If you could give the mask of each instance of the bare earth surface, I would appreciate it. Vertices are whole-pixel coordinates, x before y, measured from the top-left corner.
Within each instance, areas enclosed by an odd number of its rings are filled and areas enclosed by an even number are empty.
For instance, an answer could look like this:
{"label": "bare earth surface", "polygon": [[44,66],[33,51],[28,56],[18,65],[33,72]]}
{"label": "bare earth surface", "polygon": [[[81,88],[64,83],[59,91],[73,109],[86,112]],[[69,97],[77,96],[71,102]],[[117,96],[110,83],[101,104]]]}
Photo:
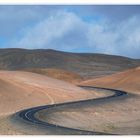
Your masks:
{"label": "bare earth surface", "polygon": [[50,77],[61,80],[66,81],[72,83],[78,83],[84,80],[84,78],[76,73],[68,71],[61,69],[47,68],[39,68],[41,69],[37,68],[31,68],[33,69],[29,68],[31,69],[22,69],[25,71],[32,72],[44,75]]}
{"label": "bare earth surface", "polygon": [[69,83],[54,79],[41,75],[28,72],[16,71],[0,71],[0,134],[26,134],[26,132],[17,130],[9,121],[9,116],[14,113],[23,109],[31,107],[49,104],[53,104],[56,103],[73,101],[87,99],[93,98],[97,98],[103,96],[105,96],[105,94],[93,92],[89,92],[74,85]]}
{"label": "bare earth surface", "polygon": [[91,85],[103,87],[107,87],[121,89],[128,91],[138,93],[136,94],[140,94],[140,67],[136,67],[138,68],[131,69],[123,72],[119,72],[119,73],[108,76],[107,76],[100,78],[88,80],[81,83],[81,84],[86,85]]}
{"label": "bare earth surface", "polygon": [[[109,76],[92,80],[90,80],[80,83],[83,85],[102,87],[106,87],[111,88],[125,90],[129,92],[131,92],[130,93],[126,99],[116,100],[107,103],[101,104],[99,104],[95,106],[92,105],[86,106],[73,107],[65,109],[60,109],[60,108],[52,110],[48,112],[43,112],[42,118],[46,121],[54,124],[61,125],[66,127],[70,127],[80,129],[94,131],[106,132],[116,134],[140,134],[140,108],[139,110],[140,104],[140,67],[133,69]],[[47,117],[43,118],[45,114],[46,116]]]}

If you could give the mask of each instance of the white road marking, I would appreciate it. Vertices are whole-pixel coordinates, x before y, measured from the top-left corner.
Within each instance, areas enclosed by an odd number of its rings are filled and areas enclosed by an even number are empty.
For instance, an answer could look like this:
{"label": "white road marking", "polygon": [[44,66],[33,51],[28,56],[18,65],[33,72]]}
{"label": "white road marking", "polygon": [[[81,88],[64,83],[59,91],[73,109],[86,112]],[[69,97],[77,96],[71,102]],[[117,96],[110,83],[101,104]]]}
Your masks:
{"label": "white road marking", "polygon": [[28,111],[27,111],[24,116],[31,121],[35,121],[31,119],[28,117],[28,115],[29,113],[35,110],[36,110],[35,108],[34,110],[32,109]]}

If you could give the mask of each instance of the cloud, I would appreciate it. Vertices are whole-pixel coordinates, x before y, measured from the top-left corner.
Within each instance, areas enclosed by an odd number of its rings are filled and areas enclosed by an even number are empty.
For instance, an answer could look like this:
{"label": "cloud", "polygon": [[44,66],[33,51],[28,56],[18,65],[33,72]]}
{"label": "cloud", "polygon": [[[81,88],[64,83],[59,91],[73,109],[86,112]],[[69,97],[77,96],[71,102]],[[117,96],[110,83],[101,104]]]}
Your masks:
{"label": "cloud", "polygon": [[26,30],[25,29],[24,35],[20,38],[16,38],[11,42],[12,46],[12,47],[23,48],[33,49],[44,48],[50,48],[59,50],[70,51],[75,51],[79,52],[81,50],[86,50],[88,53],[88,50],[99,53],[114,54],[120,55],[137,58],[140,58],[139,51],[140,53],[140,20],[139,16],[134,16],[126,20],[122,21],[119,23],[114,23],[107,19],[105,21],[105,19],[99,22],[92,23],[84,21],[83,19],[74,13],[70,12],[62,11],[57,11],[57,13],[51,15],[47,18],[40,22],[34,26],[32,26]]}
{"label": "cloud", "polygon": [[125,20],[122,22],[118,24],[110,23],[107,22],[101,25],[99,25],[92,27],[91,28],[88,35],[90,47],[93,47],[95,51],[101,53],[114,54],[126,56],[137,58],[140,58],[140,53],[139,55],[140,49],[140,25],[139,27],[140,22],[139,17],[135,16],[136,17],[132,17],[129,19]]}
{"label": "cloud", "polygon": [[[95,5],[87,7],[88,8],[87,13],[91,13],[92,15],[92,13],[97,14],[101,16],[101,15],[114,21],[118,21],[118,22],[122,20],[127,19],[135,15],[140,15],[140,5]],[[84,8],[83,6],[83,11],[85,11]]]}
{"label": "cloud", "polygon": [[55,14],[58,10],[72,12],[77,14],[78,16],[86,19],[87,17],[92,18],[96,17],[101,18],[107,18],[115,22],[120,22],[118,21],[123,20],[129,18],[134,15],[139,15],[140,13],[140,6],[138,5],[113,5],[86,5],[88,6],[80,5],[34,5],[16,5],[0,5],[0,27],[1,33],[0,31],[0,36],[7,37],[11,38],[13,35],[17,35],[19,30],[26,27],[27,26],[32,26],[32,24],[36,24],[36,23],[41,21],[45,19],[53,13]]}
{"label": "cloud", "polygon": [[140,14],[139,16],[140,10],[139,6],[98,6],[94,5],[86,6],[57,6],[0,6],[0,45],[3,45],[3,47],[12,47],[33,49],[44,48],[48,48],[67,51],[76,52],[86,52],[114,54],[120,55],[137,58],[140,58],[139,51],[140,53]]}
{"label": "cloud", "polygon": [[0,36],[7,37],[5,38],[10,38],[14,35],[17,35],[19,30],[21,30],[21,29],[32,25],[37,23],[42,20],[48,16],[49,16],[49,14],[57,9],[57,6],[55,9],[55,6],[52,6],[52,8],[49,6],[41,6],[33,5],[35,6],[25,5],[27,6],[21,5],[0,5]]}
{"label": "cloud", "polygon": [[71,50],[75,48],[79,48],[86,45],[87,40],[85,39],[87,38],[86,34],[85,34],[88,27],[88,24],[86,23],[80,18],[73,13],[69,12],[59,11],[56,13],[58,14],[52,15],[46,19],[40,22],[35,26],[27,29],[27,31],[25,31],[25,35],[21,38],[13,41],[14,47],[18,47],[35,48],[52,48],[57,49],[59,48],[63,50]]}

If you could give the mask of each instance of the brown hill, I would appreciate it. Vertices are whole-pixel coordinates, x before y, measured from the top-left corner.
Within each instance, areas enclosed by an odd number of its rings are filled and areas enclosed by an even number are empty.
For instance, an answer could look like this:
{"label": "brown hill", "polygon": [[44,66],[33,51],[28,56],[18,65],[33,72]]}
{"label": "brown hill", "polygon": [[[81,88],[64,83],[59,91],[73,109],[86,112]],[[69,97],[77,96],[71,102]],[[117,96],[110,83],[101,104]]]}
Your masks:
{"label": "brown hill", "polygon": [[136,59],[132,59],[125,57],[109,55],[100,54],[88,53],[71,53],[58,51],[52,50],[39,49],[35,50],[17,49],[0,49],[0,69],[5,70],[19,70],[33,68],[46,68],[61,69],[79,74],[83,77],[89,77],[87,78],[97,77],[108,74],[110,74],[124,70],[136,67],[140,65],[140,60]]}
{"label": "brown hill", "polygon": [[29,72],[13,71],[0,71],[0,116],[12,113],[22,109],[25,108],[47,104],[51,104],[61,102],[65,102],[83,99],[96,97],[99,95],[89,92],[88,92],[72,84],[64,82],[60,80],[50,78],[42,75]]}
{"label": "brown hill", "polygon": [[82,82],[82,84],[87,85],[92,85],[96,86],[103,87],[115,88],[122,89],[134,92],[139,92],[140,94],[140,67],[136,67],[138,68],[131,69],[123,72],[119,72],[119,73],[108,76],[103,76],[105,77],[93,79]]}
{"label": "brown hill", "polygon": [[54,78],[62,80],[73,83],[77,83],[82,81],[83,79],[81,76],[73,72],[68,71],[60,69],[46,68],[38,69],[40,68],[33,68],[29,69],[23,69],[26,71],[32,72],[40,74]]}
{"label": "brown hill", "polygon": [[72,128],[82,129],[83,130],[96,131],[108,133],[126,135],[124,134],[133,135],[139,135],[140,133],[140,108],[139,110],[140,104],[140,67],[137,68],[133,69],[132,69],[122,72],[108,76],[103,77],[85,81],[80,84],[86,85],[90,86],[89,85],[101,87],[105,87],[121,89],[126,90],[131,92],[131,95],[129,92],[128,96],[123,97],[125,98],[119,98],[116,100],[109,101],[104,103],[105,102],[100,102],[98,105],[94,104],[83,106],[76,106],[66,108],[62,110],[56,108],[56,109],[47,112],[47,111],[41,116],[46,115],[42,120],[45,120],[50,123],[63,126],[68,126]]}

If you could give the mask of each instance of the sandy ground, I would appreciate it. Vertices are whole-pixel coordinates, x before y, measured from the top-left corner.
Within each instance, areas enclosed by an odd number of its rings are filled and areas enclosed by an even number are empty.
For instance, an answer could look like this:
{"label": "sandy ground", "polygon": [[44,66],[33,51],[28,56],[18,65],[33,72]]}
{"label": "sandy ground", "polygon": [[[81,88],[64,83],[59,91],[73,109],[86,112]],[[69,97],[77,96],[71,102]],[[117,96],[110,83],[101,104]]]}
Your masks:
{"label": "sandy ground", "polygon": [[68,83],[50,78],[37,74],[35,74],[27,72],[23,72],[13,71],[14,72],[8,71],[0,71],[0,111],[1,109],[0,115],[3,115],[16,112],[16,111],[32,106],[47,104],[52,104],[58,102],[64,102],[82,99],[89,98],[93,97],[94,95],[92,93],[84,91],[84,90],[78,87]]}
{"label": "sandy ground", "polygon": [[22,69],[25,71],[32,72],[40,74],[53,78],[61,80],[75,84],[80,82],[84,80],[84,78],[76,73],[69,71],[64,70],[62,69],[48,68],[39,68],[41,69],[37,68],[31,68],[33,69],[29,68],[31,69],[27,68],[29,69]]}
{"label": "sandy ground", "polygon": [[100,78],[95,79],[87,80],[83,82],[80,83],[83,85],[89,85],[93,86],[106,87],[120,89],[131,92],[138,94],[140,94],[140,67],[136,67],[138,68],[131,69],[123,72],[119,72],[119,73],[108,76],[107,76]]}
{"label": "sandy ground", "polygon": [[[139,110],[140,102],[140,67],[133,69],[108,76],[91,80],[85,81],[79,84],[83,85],[87,85],[112,88],[125,90],[131,93],[125,100],[117,100],[95,106],[92,105],[86,106],[73,107],[65,109],[57,109],[49,112],[46,117],[45,120],[51,123],[74,128],[85,130],[105,132],[109,133],[122,134],[140,134],[140,108]],[[76,100],[80,100],[105,96],[106,93],[86,91],[72,84],[58,80],[54,79],[41,75],[28,72],[10,71],[0,71],[0,126],[0,134],[30,134],[27,130],[25,131],[24,127],[17,127],[10,123],[9,116],[14,113],[22,109],[40,105],[49,104],[72,101]],[[35,132],[31,134],[35,134]]]}
{"label": "sandy ground", "polygon": [[18,131],[13,129],[13,128],[12,124],[9,124],[8,117],[12,114],[20,110],[27,108],[36,106],[49,104],[79,100],[87,99],[92,98],[96,98],[102,96],[104,96],[104,94],[99,94],[95,92],[89,92],[81,88],[69,83],[54,79],[38,74],[28,72],[16,71],[0,71],[0,134],[18,134]]}
{"label": "sandy ground", "polygon": [[81,129],[85,130],[96,131],[111,133],[116,134],[140,134],[140,108],[139,110],[140,104],[140,67],[133,69],[101,78],[86,81],[81,83],[83,85],[88,85],[102,87],[107,87],[111,88],[122,89],[127,91],[131,93],[126,99],[119,100],[115,100],[112,102],[110,102],[103,104],[95,106],[77,107],[70,108],[64,109],[56,109],[46,114],[46,121],[47,121],[51,123],[69,127]]}

